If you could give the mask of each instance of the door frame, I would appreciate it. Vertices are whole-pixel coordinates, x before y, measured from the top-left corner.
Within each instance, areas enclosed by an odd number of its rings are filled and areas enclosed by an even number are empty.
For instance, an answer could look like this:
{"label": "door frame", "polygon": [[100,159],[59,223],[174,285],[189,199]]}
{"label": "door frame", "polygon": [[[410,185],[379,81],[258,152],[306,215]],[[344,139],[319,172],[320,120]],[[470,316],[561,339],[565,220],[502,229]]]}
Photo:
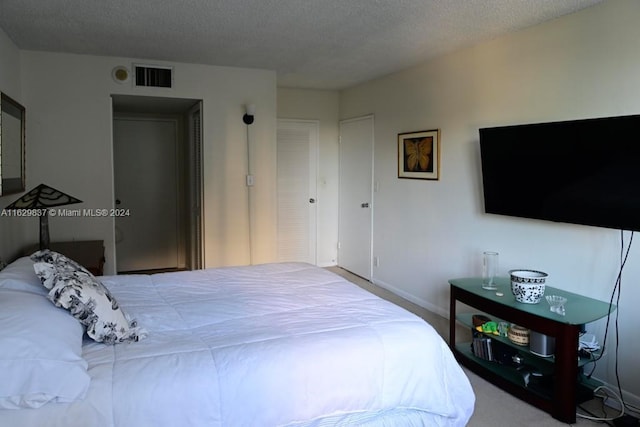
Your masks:
{"label": "door frame", "polygon": [[[204,238],[204,198],[203,157],[202,144],[203,138],[202,101],[198,101],[192,108],[187,111],[186,125],[187,127],[187,163],[188,169],[186,172],[188,183],[189,193],[188,197],[189,217],[187,218],[189,231],[189,237],[188,250],[190,254],[188,262],[189,267],[193,270],[204,268],[205,251]],[[198,119],[196,121],[192,120],[195,115]]]}
{"label": "door frame", "polygon": [[[186,241],[187,246],[183,252],[187,255],[186,266],[191,269],[205,268],[205,240],[204,191],[203,148],[204,134],[203,103],[202,99],[175,98],[135,95],[120,95],[112,94],[110,98],[112,127],[111,142],[112,160],[111,164],[112,174],[112,189],[115,193],[115,167],[113,155],[114,144],[113,137],[113,120],[124,115],[157,116],[162,117],[171,116],[180,116],[181,135],[182,143],[188,145],[188,150],[182,150],[183,156],[182,166],[184,173],[180,179],[186,180],[190,194],[185,195],[185,204],[191,202],[187,208],[194,207],[185,211],[187,216],[183,219],[187,224],[185,229],[188,234]],[[112,220],[112,231],[113,245],[111,253],[113,260],[113,271],[117,273],[116,223]],[[198,141],[194,140],[190,117],[195,112],[199,113],[199,126],[200,137]],[[193,189],[194,184],[199,184],[199,188]],[[112,195],[112,201],[115,202],[115,194]]]}

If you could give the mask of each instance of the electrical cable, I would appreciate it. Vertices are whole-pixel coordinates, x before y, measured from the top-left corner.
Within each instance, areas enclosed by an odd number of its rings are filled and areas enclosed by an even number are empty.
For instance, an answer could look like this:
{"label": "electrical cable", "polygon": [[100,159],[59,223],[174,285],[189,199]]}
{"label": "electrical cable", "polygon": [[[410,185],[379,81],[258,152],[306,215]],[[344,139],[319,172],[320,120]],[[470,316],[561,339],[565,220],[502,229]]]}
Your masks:
{"label": "electrical cable", "polygon": [[[252,200],[252,195],[251,186],[247,185],[247,214],[248,218],[249,250],[249,264],[253,266],[253,248],[254,244],[253,239],[253,223]],[[252,175],[251,153],[250,134],[249,128],[250,123],[246,123],[246,139],[247,161],[247,178]]]}
{"label": "electrical cable", "polygon": [[[620,405],[621,411],[618,415],[612,418],[606,417],[602,418],[592,417],[582,414],[576,413],[576,416],[596,421],[611,421],[621,417],[625,414],[625,410],[628,406],[632,410],[638,409],[632,405],[627,405],[624,400],[620,381],[619,370],[619,305],[621,294],[622,276],[633,242],[634,233],[632,230],[629,241],[625,251],[624,236],[624,231],[620,229],[620,266],[612,294],[609,303],[609,311],[605,328],[602,350],[598,357],[593,360],[593,368],[587,376],[590,379],[596,368],[596,362],[602,358],[605,353],[605,351],[611,317],[611,308],[615,297],[617,308],[615,318],[615,336],[616,340],[615,347],[615,371],[616,383],[619,393],[619,395],[614,392],[606,386],[597,387],[594,391],[594,396],[598,390],[610,391],[617,399]],[[610,398],[606,394],[605,399]]]}
{"label": "electrical cable", "polygon": [[[607,317],[603,342],[602,350],[598,356],[592,361],[594,363],[594,367],[591,372],[586,376],[590,379],[595,369],[595,362],[599,361],[604,355],[607,342],[609,328],[611,317],[613,302],[617,295],[616,303],[619,305],[620,293],[620,288],[622,273],[627,260],[633,239],[634,232],[631,232],[631,238],[628,246],[626,250],[626,254],[623,258],[624,250],[624,237],[622,229],[621,232],[621,255],[621,263],[613,290],[612,291],[609,303],[610,308]],[[618,310],[615,317],[618,318]]]}
{"label": "electrical cable", "polygon": [[[621,408],[620,413],[613,417],[598,417],[577,413],[576,414],[577,417],[586,419],[594,421],[601,421],[605,422],[608,421],[612,421],[623,416],[625,414],[625,410],[622,398],[609,388],[605,386],[598,386],[594,391],[594,396],[604,399],[608,399],[610,397],[606,392],[610,392],[621,404]],[[605,391],[605,396],[596,396],[597,392],[601,390]]]}
{"label": "electrical cable", "polygon": [[625,253],[624,250],[624,234],[621,229],[621,248],[620,256],[621,264],[617,280],[618,292],[616,303],[618,308],[616,312],[615,320],[616,332],[615,361],[615,373],[620,399],[623,409],[627,406],[623,396],[619,373],[619,342],[620,344],[619,335],[619,303],[621,294],[622,280],[622,272],[627,261],[633,240],[634,233],[631,232],[630,240]]}
{"label": "electrical cable", "polygon": [[578,405],[578,408],[584,413],[582,414],[576,412],[576,416],[579,418],[583,418],[588,419],[592,421],[596,421],[600,423],[603,423],[611,427],[614,427],[614,424],[611,422],[616,420],[608,420],[608,418],[604,403],[600,402],[602,407],[601,410],[604,415],[601,417],[598,416],[593,412],[585,408],[581,405]]}

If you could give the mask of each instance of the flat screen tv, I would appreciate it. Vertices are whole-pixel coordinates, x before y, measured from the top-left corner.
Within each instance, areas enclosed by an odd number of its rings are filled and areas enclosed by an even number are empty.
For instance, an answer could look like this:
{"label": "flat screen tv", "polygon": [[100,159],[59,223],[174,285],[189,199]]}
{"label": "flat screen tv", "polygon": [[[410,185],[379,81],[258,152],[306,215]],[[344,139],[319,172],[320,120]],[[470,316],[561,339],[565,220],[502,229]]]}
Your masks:
{"label": "flat screen tv", "polygon": [[485,128],[479,130],[485,213],[489,213],[626,230],[640,231],[640,115]]}

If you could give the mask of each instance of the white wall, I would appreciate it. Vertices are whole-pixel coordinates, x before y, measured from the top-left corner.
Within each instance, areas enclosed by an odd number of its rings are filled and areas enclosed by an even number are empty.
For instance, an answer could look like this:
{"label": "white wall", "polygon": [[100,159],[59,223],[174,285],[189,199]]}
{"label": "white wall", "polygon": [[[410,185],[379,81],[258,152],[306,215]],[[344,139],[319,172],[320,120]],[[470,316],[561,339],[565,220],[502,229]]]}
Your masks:
{"label": "white wall", "polygon": [[[426,307],[448,316],[448,278],[479,275],[482,250],[500,251],[501,272],[505,275],[510,268],[536,268],[550,273],[549,285],[608,301],[615,282],[619,264],[619,232],[613,230],[483,214],[478,128],[491,126],[640,113],[640,28],[637,24],[640,1],[607,2],[572,15],[433,60],[423,65],[345,91],[341,94],[340,117],[345,118],[373,113],[375,117],[375,179],[380,183],[374,205],[374,255],[380,258],[380,267],[374,269],[374,281]],[[640,344],[636,337],[640,316],[635,311],[634,301],[640,300],[640,248],[636,242],[631,252],[624,276],[620,308],[620,363],[622,388],[636,396],[640,396],[640,372],[635,367]],[[397,133],[439,128],[442,132],[441,180],[437,181],[402,180],[397,178]],[[606,362],[600,362],[595,375],[614,385],[614,348],[611,344]],[[590,327],[602,343],[604,321]]]}
{"label": "white wall", "polygon": [[[21,70],[20,57],[20,51],[2,29],[0,29],[0,92],[3,92],[21,104],[26,106],[22,96],[20,74]],[[27,224],[19,218],[5,217],[0,217],[0,260],[7,262],[16,257],[19,253],[18,249],[25,243],[24,236],[27,228]],[[21,194],[14,194],[0,197],[0,209],[2,209],[21,196]]]}
{"label": "white wall", "polygon": [[339,93],[335,91],[327,91],[279,88],[278,93],[277,112],[278,118],[291,119],[319,120],[319,151],[317,193],[317,263],[321,266],[335,265],[337,257],[338,225],[338,167],[339,149],[338,140],[339,132],[338,119]]}
{"label": "white wall", "polygon": [[[253,263],[272,261],[275,254],[275,174],[276,94],[275,73],[271,71],[219,67],[152,61],[158,65],[174,66],[174,88],[135,88],[130,84],[118,84],[111,79],[111,70],[118,65],[132,66],[133,59],[21,51],[23,98],[27,107],[27,188],[43,182],[83,200],[82,208],[113,208],[112,125],[111,94],[143,95],[203,99],[203,141],[205,233],[205,263],[207,267],[249,263],[248,191],[245,185],[246,163],[246,129],[242,119],[245,103],[256,104],[256,122],[251,126],[252,156],[261,160],[254,161],[256,182],[251,194],[255,221],[253,225]],[[51,240],[105,239],[107,253],[106,273],[114,272],[114,238],[112,218],[50,218]],[[30,227],[32,242],[37,241],[37,225],[35,221]]]}
{"label": "white wall", "polygon": [[0,90],[14,99],[19,101],[21,99],[20,80],[20,51],[2,29],[0,27],[0,58],[2,59],[0,62]]}

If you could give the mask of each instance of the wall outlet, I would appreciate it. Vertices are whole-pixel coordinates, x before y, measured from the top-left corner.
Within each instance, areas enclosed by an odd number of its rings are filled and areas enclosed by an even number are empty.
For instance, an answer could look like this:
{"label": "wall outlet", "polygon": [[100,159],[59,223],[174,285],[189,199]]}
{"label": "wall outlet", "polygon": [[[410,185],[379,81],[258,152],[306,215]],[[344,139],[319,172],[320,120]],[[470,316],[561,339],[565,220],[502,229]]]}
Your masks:
{"label": "wall outlet", "polygon": [[249,186],[253,186],[255,182],[254,175],[248,174],[250,175],[246,175],[246,185]]}
{"label": "wall outlet", "polygon": [[374,267],[379,267],[379,257],[375,256],[373,258],[373,263]]}

